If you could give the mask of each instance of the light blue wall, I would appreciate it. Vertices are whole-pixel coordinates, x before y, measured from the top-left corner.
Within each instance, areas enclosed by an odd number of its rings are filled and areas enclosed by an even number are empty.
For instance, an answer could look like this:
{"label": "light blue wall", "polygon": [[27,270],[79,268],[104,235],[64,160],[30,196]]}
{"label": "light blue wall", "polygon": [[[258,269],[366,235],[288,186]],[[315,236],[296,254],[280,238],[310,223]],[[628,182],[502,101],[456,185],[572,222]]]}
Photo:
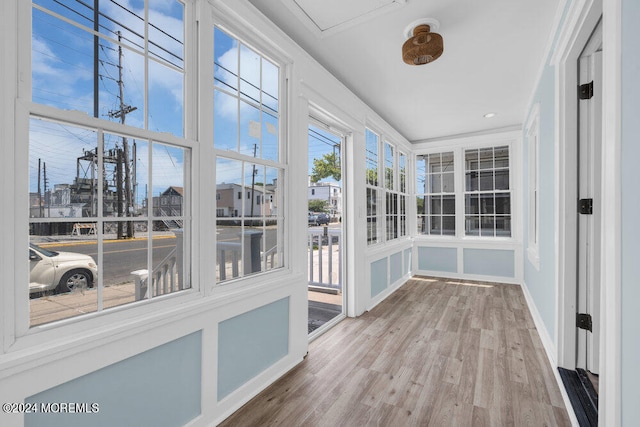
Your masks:
{"label": "light blue wall", "polygon": [[527,137],[523,137],[523,158],[524,176],[523,184],[524,194],[524,219],[523,223],[524,233],[524,280],[551,339],[555,340],[556,277],[555,262],[556,257],[555,246],[555,236],[556,232],[554,214],[556,207],[555,182],[556,178],[555,169],[555,68],[547,65],[544,70],[540,81],[534,96],[532,108],[535,104],[540,104],[539,154],[539,270],[531,264],[527,256],[528,238],[529,204],[528,199],[529,177],[529,147]]}
{"label": "light blue wall", "polygon": [[371,297],[374,297],[383,291],[387,288],[387,257],[379,260],[372,262],[370,266],[371,278]]}
{"label": "light blue wall", "polygon": [[181,426],[197,416],[201,413],[201,368],[202,358],[201,333],[197,332],[171,342],[32,396],[26,402],[54,403],[58,402],[95,403],[99,405],[97,413],[83,414],[55,414],[33,413],[25,415],[25,426],[69,427],[76,426]]}
{"label": "light blue wall", "polygon": [[289,298],[287,297],[221,322],[218,327],[218,401],[222,399],[278,361],[287,355],[289,351]]}
{"label": "light blue wall", "polygon": [[412,250],[413,249],[409,248],[404,251],[404,270],[403,270],[405,274],[411,274],[412,270]]}
{"label": "light blue wall", "polygon": [[465,274],[470,274],[491,276],[506,277],[512,278],[515,277],[515,255],[513,250],[501,250],[475,249],[465,248],[463,251],[463,266]]}
{"label": "light blue wall", "polygon": [[390,256],[390,279],[389,281],[391,284],[395,283],[402,278],[403,274],[403,252],[399,252]]}
{"label": "light blue wall", "polygon": [[418,269],[421,270],[457,273],[457,248],[418,247]]}
{"label": "light blue wall", "polygon": [[640,88],[638,84],[640,76],[640,3],[636,0],[622,0],[622,146],[621,155],[622,207],[621,211],[622,223],[621,289],[622,305],[621,315],[622,335],[622,402],[622,426],[637,426],[640,421],[640,393],[637,388],[640,383],[640,329],[637,315],[640,298],[640,192],[638,184],[638,165],[640,158]]}

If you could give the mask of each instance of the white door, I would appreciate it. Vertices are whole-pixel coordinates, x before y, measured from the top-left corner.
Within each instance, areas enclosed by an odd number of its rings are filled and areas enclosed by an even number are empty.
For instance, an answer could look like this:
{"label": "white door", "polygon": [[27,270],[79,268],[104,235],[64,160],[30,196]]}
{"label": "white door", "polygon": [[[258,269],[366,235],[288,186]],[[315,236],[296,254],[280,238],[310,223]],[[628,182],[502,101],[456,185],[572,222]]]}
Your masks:
{"label": "white door", "polygon": [[[577,366],[598,375],[599,369],[599,352],[600,256],[601,208],[602,110],[602,48],[601,25],[599,25],[592,35],[579,60],[579,81],[581,94],[579,102],[578,193],[578,313],[583,314],[580,318],[587,329],[578,328],[578,341]],[[593,81],[592,88],[588,86]]]}

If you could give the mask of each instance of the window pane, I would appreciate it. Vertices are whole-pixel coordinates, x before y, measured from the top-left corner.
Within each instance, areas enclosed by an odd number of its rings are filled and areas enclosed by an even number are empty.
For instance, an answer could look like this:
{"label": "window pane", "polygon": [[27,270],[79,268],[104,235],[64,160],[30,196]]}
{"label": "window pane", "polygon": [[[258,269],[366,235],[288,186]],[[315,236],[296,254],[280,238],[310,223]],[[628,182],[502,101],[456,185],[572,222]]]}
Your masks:
{"label": "window pane", "polygon": [[479,216],[466,216],[465,221],[465,227],[466,227],[465,231],[466,235],[474,236],[478,236],[480,231],[480,220]]}
{"label": "window pane", "polygon": [[[34,8],[32,14],[33,25],[31,58],[32,72],[32,100],[37,103],[45,104],[62,109],[82,111],[94,117],[94,94],[93,37],[88,33]],[[78,14],[69,12],[66,8],[51,1],[37,3],[42,4],[71,19],[79,21],[84,25],[93,27],[93,11],[87,8],[78,8]]]}
{"label": "window pane", "polygon": [[440,214],[442,213],[442,209],[441,202],[442,204],[441,196],[430,196],[431,202],[431,212],[429,213],[436,214]]}
{"label": "window pane", "polygon": [[442,176],[439,174],[431,174],[427,177],[429,177],[430,183],[430,193],[441,193],[442,191]]}
{"label": "window pane", "polygon": [[156,217],[175,217],[172,220],[168,220],[167,228],[183,228],[182,220],[175,218],[184,216],[184,190],[185,162],[188,155],[188,151],[184,149],[157,143],[154,143],[152,155],[153,173],[152,181],[153,183],[153,193],[158,195],[160,202],[158,207],[153,211]]}
{"label": "window pane", "polygon": [[366,132],[366,169],[367,167],[366,176],[367,182],[369,185],[376,186],[378,185],[378,146],[379,138],[377,137],[379,136],[367,129]]}
{"label": "window pane", "polygon": [[245,99],[253,103],[260,103],[260,91],[261,69],[261,59],[259,54],[244,45],[240,45],[240,88],[243,99]]}
{"label": "window pane", "polygon": [[[103,182],[103,215],[118,217],[135,216],[148,213],[144,210],[141,196],[135,193],[140,186],[145,189],[148,182],[148,142],[122,136],[104,133],[104,156],[102,156],[105,180]],[[126,229],[124,232],[120,226],[119,238],[125,237],[133,237],[134,231],[129,223],[123,223]],[[83,162],[97,162],[99,156],[89,155],[84,157]]]}
{"label": "window pane", "polygon": [[238,88],[238,68],[239,54],[237,41],[216,27],[214,30],[214,74],[216,86],[228,91],[237,92]]}
{"label": "window pane", "polygon": [[494,195],[492,194],[481,194],[480,197],[480,212],[483,214],[494,214],[495,212],[494,201]]}
{"label": "window pane", "polygon": [[454,168],[454,159],[453,152],[446,152],[441,154],[442,170],[444,172],[453,172]]}
{"label": "window pane", "polygon": [[442,219],[442,234],[445,235],[455,235],[455,216],[443,216]]}
{"label": "window pane", "polygon": [[149,107],[149,129],[160,132],[167,132],[180,137],[184,135],[184,111],[183,107],[184,103],[184,89],[183,85],[184,81],[183,73],[167,66],[161,64],[154,61],[149,61],[149,93],[148,97]]}
{"label": "window pane", "polygon": [[236,194],[242,195],[243,190],[242,179],[242,162],[218,157],[216,163],[216,191],[220,196],[220,200],[217,201],[217,210],[222,214],[218,217],[237,217],[243,215],[242,197],[238,198]]}
{"label": "window pane", "polygon": [[442,234],[441,229],[442,231],[442,218],[439,216],[430,216],[431,224],[430,223],[430,228],[431,234],[437,235],[441,235]]}
{"label": "window pane", "polygon": [[499,214],[510,214],[510,193],[496,193],[495,197],[496,213]]}
{"label": "window pane", "polygon": [[452,193],[455,191],[454,186],[454,173],[452,172],[450,173],[443,173],[442,176],[442,191],[446,193]]}
{"label": "window pane", "polygon": [[261,135],[262,135],[262,158],[265,159],[276,161],[278,160],[278,135],[279,129],[278,118],[263,111],[262,115],[263,121],[262,123],[263,127]]}
{"label": "window pane", "polygon": [[261,115],[259,109],[240,100],[240,153],[253,157],[259,158],[261,153],[260,154],[261,122]]}
{"label": "window pane", "polygon": [[217,241],[216,252],[216,282],[222,282],[240,276],[241,268],[242,236],[242,224],[241,220],[230,221],[218,219],[216,237]]}
{"label": "window pane", "polygon": [[481,171],[479,172],[480,176],[479,183],[480,181],[480,186],[479,190],[482,191],[490,191],[494,190],[493,172],[494,171],[491,170],[487,171]]}
{"label": "window pane", "polygon": [[493,160],[493,148],[486,148],[478,150],[479,156],[479,169],[491,169],[494,167]]}
{"label": "window pane", "polygon": [[511,220],[509,216],[496,216],[496,236],[511,237]]}
{"label": "window pane", "polygon": [[278,67],[269,61],[263,58],[262,63],[262,103],[268,108],[276,112],[278,111],[279,87],[279,71]]}
{"label": "window pane", "polygon": [[451,215],[455,214],[455,196],[453,195],[445,195],[443,196],[442,197],[442,213]]}
{"label": "window pane", "polygon": [[494,236],[495,232],[495,220],[493,216],[485,217],[481,217],[481,236]]}
{"label": "window pane", "polygon": [[480,196],[471,194],[471,195],[467,194],[466,196],[465,194],[465,212],[467,215],[472,214],[477,214],[480,212],[479,203],[479,197]]}
{"label": "window pane", "polygon": [[245,216],[254,217],[262,215],[262,205],[257,203],[257,196],[264,196],[265,167],[260,165],[245,163],[244,179],[246,191],[250,193],[250,197],[247,197],[245,209]]}
{"label": "window pane", "polygon": [[216,148],[224,150],[238,151],[238,124],[239,124],[238,99],[215,89],[214,96],[214,144]]}
{"label": "window pane", "polygon": [[509,150],[507,146],[502,146],[500,147],[496,147],[494,151],[495,153],[495,168],[509,168]]}
{"label": "window pane", "polygon": [[466,150],[465,153],[465,159],[466,171],[471,171],[478,170],[479,165],[478,164],[479,161],[478,156],[478,150]]}
{"label": "window pane", "polygon": [[429,157],[429,172],[432,173],[438,173],[442,171],[441,164],[441,155],[438,153],[434,154],[430,154]]}
{"label": "window pane", "polygon": [[417,214],[424,214],[425,212],[425,196],[417,196],[416,199],[417,210]]}
{"label": "window pane", "polygon": [[505,170],[496,170],[495,173],[495,188],[498,190],[507,190],[510,188],[509,185],[509,170],[507,169]]}
{"label": "window pane", "polygon": [[30,119],[29,164],[30,218],[78,217],[97,216],[97,185],[95,178],[98,174],[95,152],[97,145],[97,134],[93,131],[64,124]]}
{"label": "window pane", "polygon": [[478,172],[476,171],[470,171],[465,174],[465,185],[466,191],[477,191],[478,189]]}
{"label": "window pane", "polygon": [[154,221],[154,230],[160,230],[155,232],[152,242],[152,282],[151,296],[163,295],[179,291],[189,287],[188,277],[188,273],[185,269],[184,261],[185,257],[184,253],[186,248],[184,240],[184,236],[182,228],[175,228],[174,221]]}
{"label": "window pane", "polygon": [[183,60],[184,56],[184,23],[183,25],[184,6],[179,0],[166,1],[161,4],[157,2],[149,2],[149,52],[156,58],[181,69],[184,68]]}

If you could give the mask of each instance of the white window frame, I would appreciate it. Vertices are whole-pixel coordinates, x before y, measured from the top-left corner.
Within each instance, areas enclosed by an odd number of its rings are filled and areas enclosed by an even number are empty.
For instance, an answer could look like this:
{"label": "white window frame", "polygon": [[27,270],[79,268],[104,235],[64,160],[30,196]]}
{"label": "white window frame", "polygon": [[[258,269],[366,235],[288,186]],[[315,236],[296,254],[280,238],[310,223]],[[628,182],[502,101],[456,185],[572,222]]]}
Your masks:
{"label": "white window frame", "polygon": [[[453,157],[453,166],[454,188],[454,192],[444,192],[441,188],[441,192],[424,192],[418,193],[418,189],[416,184],[416,190],[414,196],[414,201],[416,204],[416,233],[421,236],[442,237],[454,237],[458,231],[459,227],[457,219],[458,213],[458,207],[457,200],[459,199],[459,195],[456,191],[459,187],[456,163],[457,153],[451,149],[444,149],[438,151],[416,154],[416,169],[415,176],[417,185],[417,179],[418,175],[417,170],[417,157],[420,156],[438,154],[439,156],[450,153]],[[454,216],[454,234],[433,234],[429,232],[427,233],[418,233],[417,227],[420,221],[418,221],[417,206],[417,198],[418,194],[425,196],[437,196],[454,195],[454,201],[455,211]],[[426,205],[425,210],[424,217],[433,216],[433,213],[428,213],[429,209]],[[425,181],[432,173],[427,168],[425,171]],[[443,179],[443,171],[439,171],[441,181]],[[441,220],[446,216],[440,212],[439,216]]]}
{"label": "white window frame", "polygon": [[[198,297],[200,290],[197,269],[190,255],[193,244],[192,236],[198,235],[199,224],[191,217],[192,205],[195,197],[190,197],[190,202],[185,203],[184,219],[191,222],[191,232],[185,238],[185,257],[188,257],[191,276],[188,289],[158,298],[143,300],[40,325],[30,327],[29,301],[27,288],[29,275],[26,258],[16,257],[14,303],[6,306],[7,330],[12,330],[11,339],[4,342],[6,348],[11,345],[16,350],[90,330],[104,324],[104,316],[108,316],[112,324],[139,316],[160,313],[170,308]],[[184,115],[184,135],[180,137],[164,132],[158,132],[89,116],[83,112],[64,110],[48,105],[32,102],[31,72],[32,11],[34,7],[31,2],[18,2],[18,56],[17,71],[22,78],[18,79],[15,121],[15,141],[29,141],[29,124],[31,118],[39,118],[61,123],[65,125],[95,129],[100,134],[107,133],[165,144],[189,150],[192,161],[187,170],[184,185],[186,194],[195,196],[195,191],[189,191],[198,168],[197,162],[199,147],[194,139],[197,120],[196,115]],[[184,0],[184,92],[184,112],[197,95],[197,67],[192,66],[195,60],[194,49],[198,36],[195,25],[189,25],[195,18],[195,3],[191,0]],[[20,230],[28,230],[28,203],[20,203],[27,195],[29,169],[18,165],[28,164],[29,144],[14,143],[16,164],[14,176],[17,182],[24,183],[15,187],[16,193],[15,222]],[[147,203],[146,207],[151,213],[153,203]],[[100,275],[101,260],[97,260]],[[16,249],[20,251],[22,243]]]}
{"label": "white window frame", "polygon": [[[208,287],[207,292],[223,296],[242,289],[258,286],[264,282],[264,275],[273,275],[290,274],[290,269],[288,235],[285,224],[286,213],[289,207],[286,201],[289,197],[289,193],[285,194],[290,189],[288,183],[289,170],[287,152],[287,137],[288,91],[290,68],[290,60],[277,53],[277,47],[269,44],[266,40],[258,39],[255,35],[231,20],[227,19],[224,12],[220,11],[214,6],[214,15],[212,21],[208,22],[209,30],[213,40],[214,28],[217,28],[255,52],[260,56],[274,64],[279,68],[278,119],[278,159],[274,160],[252,157],[242,153],[215,147],[215,141],[211,144],[213,140],[213,133],[210,140],[204,143],[212,145],[205,149],[210,156],[209,161],[216,162],[219,157],[231,160],[241,161],[245,163],[254,163],[261,167],[279,169],[278,183],[279,187],[277,203],[277,219],[281,225],[277,229],[279,245],[278,252],[281,262],[280,267],[247,275],[243,273],[238,277],[213,283]],[[211,80],[206,82],[210,85],[212,95],[208,106],[211,110],[212,118],[214,113],[213,96],[215,86],[213,66],[215,56],[211,56]],[[215,267],[218,261],[212,267],[211,277],[216,277]],[[211,175],[211,182],[217,185],[215,174]],[[218,249],[214,246],[209,248],[216,255]],[[273,195],[270,195],[270,202],[273,203]],[[211,50],[206,53],[213,52],[213,44]],[[239,201],[244,202],[243,196]],[[213,213],[217,214],[217,208]],[[238,97],[242,98],[239,92]]]}
{"label": "white window frame", "polygon": [[525,135],[528,145],[528,226],[528,238],[527,251],[528,259],[536,269],[540,269],[539,242],[539,226],[540,222],[539,207],[539,145],[540,123],[540,104],[535,104],[530,113],[525,130]]}
{"label": "white window frame", "polygon": [[[377,154],[376,163],[378,178],[377,186],[371,184],[365,175],[366,191],[376,191],[376,229],[377,237],[375,241],[367,242],[369,247],[389,242],[395,241],[408,235],[405,221],[405,232],[402,232],[401,219],[401,202],[402,196],[405,196],[405,219],[406,221],[406,200],[408,196],[408,189],[407,174],[405,169],[405,193],[400,192],[400,186],[399,155],[405,156],[405,168],[408,164],[408,157],[390,137],[384,133],[379,131],[373,126],[366,126],[365,134],[370,133],[377,137]],[[387,211],[387,200],[389,196],[395,196],[395,210],[392,214]],[[389,236],[388,221],[395,219],[397,231],[397,236]],[[388,160],[386,154],[388,146],[391,150],[392,154],[392,160],[390,164],[392,171],[389,181],[387,175]],[[364,156],[370,156],[366,152]],[[367,215],[368,219],[372,216]],[[368,227],[369,221],[366,222]]]}
{"label": "white window frame", "polygon": [[[520,209],[518,203],[517,186],[519,182],[517,175],[517,142],[519,138],[515,132],[505,132],[504,134],[500,134],[463,138],[435,143],[424,143],[416,146],[413,153],[414,159],[414,170],[417,165],[415,158],[420,155],[441,153],[454,151],[454,168],[455,172],[454,179],[456,211],[456,230],[455,235],[435,235],[421,234],[417,232],[417,221],[412,231],[418,238],[427,240],[449,242],[457,241],[494,243],[498,244],[517,243],[521,237],[518,233],[520,221]],[[511,231],[511,236],[474,236],[465,234],[465,166],[465,150],[498,147],[507,146],[509,151],[509,180]],[[416,193],[414,189],[413,197],[414,209],[416,208]]]}

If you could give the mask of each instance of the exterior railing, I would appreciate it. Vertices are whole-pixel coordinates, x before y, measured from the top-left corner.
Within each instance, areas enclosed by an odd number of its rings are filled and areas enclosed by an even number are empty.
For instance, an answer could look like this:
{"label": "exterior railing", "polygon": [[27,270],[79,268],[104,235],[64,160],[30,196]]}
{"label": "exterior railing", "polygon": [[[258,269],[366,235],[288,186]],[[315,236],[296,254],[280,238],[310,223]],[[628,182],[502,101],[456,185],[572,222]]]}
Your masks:
{"label": "exterior railing", "polygon": [[308,282],[309,286],[328,288],[342,290],[342,259],[341,255],[342,243],[342,234],[340,229],[331,229],[326,226],[321,229],[311,227],[308,231],[308,244],[309,266]]}
{"label": "exterior railing", "polygon": [[[166,294],[178,291],[184,289],[183,272],[183,230],[173,230],[176,236],[176,247],[151,271],[151,281],[152,297]],[[131,272],[135,279],[135,297],[136,301],[149,298],[149,276],[147,268]]]}

